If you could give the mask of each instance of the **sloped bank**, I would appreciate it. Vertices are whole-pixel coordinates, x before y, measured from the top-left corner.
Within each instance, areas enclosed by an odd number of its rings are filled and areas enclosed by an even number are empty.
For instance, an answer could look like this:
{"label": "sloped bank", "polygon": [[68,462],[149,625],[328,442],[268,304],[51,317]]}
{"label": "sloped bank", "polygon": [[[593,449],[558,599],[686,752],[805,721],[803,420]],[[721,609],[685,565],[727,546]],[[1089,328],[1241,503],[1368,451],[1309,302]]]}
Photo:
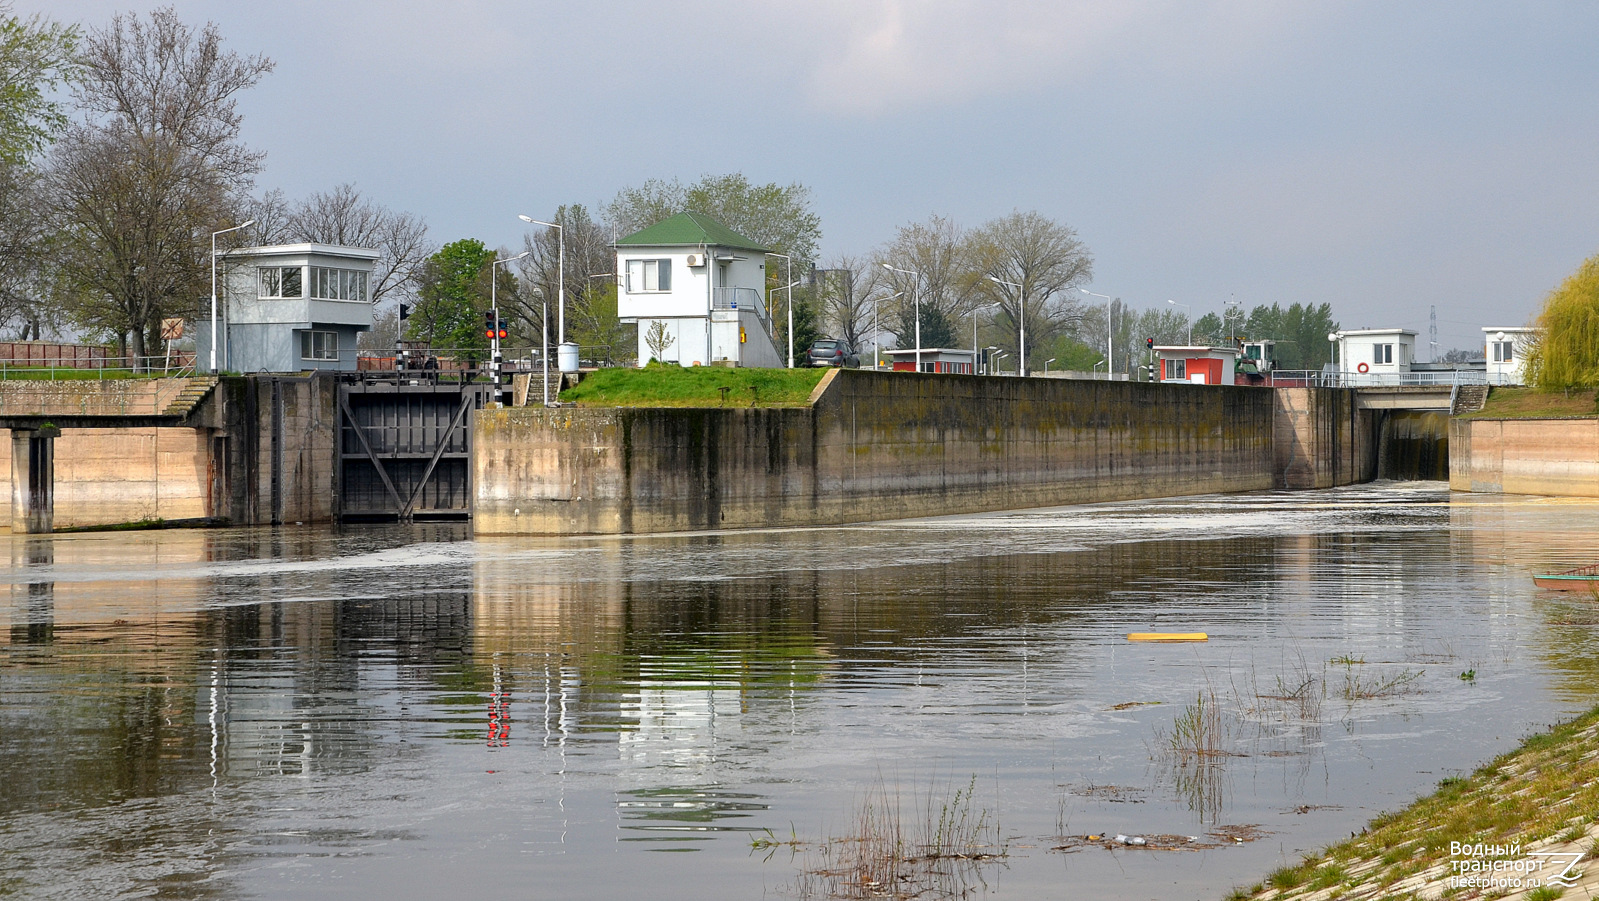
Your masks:
{"label": "sloped bank", "polygon": [[1363,834],[1270,875],[1262,884],[1235,891],[1230,899],[1328,901],[1332,899],[1445,898],[1590,898],[1599,892],[1599,867],[1592,858],[1599,843],[1599,760],[1599,708],[1527,740],[1517,750],[1502,755],[1467,778],[1445,779],[1436,792],[1402,811],[1377,818]]}
{"label": "sloped bank", "polygon": [[478,411],[473,425],[474,530],[482,534],[606,534],[829,524],[1115,500],[1266,489],[1280,484],[1274,465],[1274,391],[1255,388],[833,371],[818,385],[807,408],[515,408]]}

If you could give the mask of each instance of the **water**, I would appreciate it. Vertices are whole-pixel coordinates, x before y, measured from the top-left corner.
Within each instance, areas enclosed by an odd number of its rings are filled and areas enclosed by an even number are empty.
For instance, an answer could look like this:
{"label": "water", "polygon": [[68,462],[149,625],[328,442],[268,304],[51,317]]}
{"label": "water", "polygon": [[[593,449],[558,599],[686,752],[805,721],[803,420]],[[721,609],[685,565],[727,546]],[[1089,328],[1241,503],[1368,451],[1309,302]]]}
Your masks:
{"label": "water", "polygon": [[[155,532],[11,538],[10,596],[0,611],[0,893],[22,898],[206,897],[434,899],[469,890],[485,897],[753,898],[817,895],[841,852],[869,795],[897,796],[906,829],[969,785],[1000,861],[967,867],[952,878],[976,897],[1217,898],[1512,746],[1521,735],[1595,704],[1597,602],[1533,589],[1531,572],[1592,561],[1599,502],[1450,494],[1438,483],[1390,483],[1324,492],[1202,497],[807,530],[550,541],[472,540],[460,526]],[[1169,750],[1177,721],[1201,695],[1220,710],[1220,755],[1196,759]],[[1215,848],[1165,851],[1081,847],[1083,834],[1196,836]],[[1129,644],[1127,631],[1208,631],[1206,644]]]}

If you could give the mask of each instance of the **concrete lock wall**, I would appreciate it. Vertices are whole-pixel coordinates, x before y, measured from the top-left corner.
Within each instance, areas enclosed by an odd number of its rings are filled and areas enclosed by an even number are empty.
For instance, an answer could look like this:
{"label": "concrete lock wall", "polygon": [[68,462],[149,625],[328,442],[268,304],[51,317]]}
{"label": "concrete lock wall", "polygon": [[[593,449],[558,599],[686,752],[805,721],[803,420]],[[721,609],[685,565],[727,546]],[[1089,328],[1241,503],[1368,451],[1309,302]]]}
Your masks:
{"label": "concrete lock wall", "polygon": [[1453,419],[1449,425],[1450,489],[1466,491],[1563,496],[1599,497],[1599,419]]}
{"label": "concrete lock wall", "polygon": [[527,408],[478,411],[474,423],[474,530],[484,534],[622,533],[850,522],[1112,500],[1271,488],[1278,483],[1273,443],[1276,391],[1254,388],[892,374],[838,370],[827,375],[808,409],[687,409]]}
{"label": "concrete lock wall", "polygon": [[1298,490],[1325,488],[1372,480],[1376,475],[1378,460],[1372,411],[1359,409],[1355,389],[1303,388],[1277,388],[1270,391],[1275,400],[1273,465],[1276,487]]}
{"label": "concrete lock wall", "polygon": [[[331,521],[337,506],[337,381],[328,375],[309,376],[253,376],[224,378],[182,427],[64,428],[54,443],[54,527],[79,528],[141,522],[208,519],[243,524]],[[18,411],[24,402],[53,415],[115,415],[132,397],[139,401],[131,415],[148,415],[151,409],[163,409],[181,389],[183,379],[159,379],[135,384],[136,390],[117,393],[97,382],[45,383],[49,390],[21,382],[0,383],[0,396]],[[12,460],[9,452],[0,468],[0,488],[12,498]],[[10,447],[10,432],[0,428],[0,438]]]}
{"label": "concrete lock wall", "polygon": [[[149,428],[67,429],[54,442],[54,527],[59,529],[161,520],[197,519],[207,516],[207,482],[209,459],[205,439],[194,428]],[[3,470],[5,497],[11,497],[12,483],[10,454]],[[11,431],[0,428],[0,439],[9,447]]]}

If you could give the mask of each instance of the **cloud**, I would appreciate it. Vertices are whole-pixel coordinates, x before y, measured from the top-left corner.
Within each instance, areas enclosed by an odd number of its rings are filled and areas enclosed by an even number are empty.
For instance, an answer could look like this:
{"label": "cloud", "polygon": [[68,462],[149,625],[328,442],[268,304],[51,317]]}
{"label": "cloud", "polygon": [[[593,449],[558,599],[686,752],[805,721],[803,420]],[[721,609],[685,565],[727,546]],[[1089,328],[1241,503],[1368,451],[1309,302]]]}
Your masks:
{"label": "cloud", "polygon": [[972,0],[823,0],[808,9],[806,45],[817,56],[807,75],[807,100],[816,107],[855,114],[880,113],[897,107],[941,104],[1053,84],[1064,85],[1107,66],[1157,78],[1198,70],[1228,69],[1281,34],[1301,28],[1322,14],[1298,9],[1298,5],[1248,2],[1178,3],[1171,0],[1148,0],[1107,3],[1090,0],[1021,0],[1002,4]]}

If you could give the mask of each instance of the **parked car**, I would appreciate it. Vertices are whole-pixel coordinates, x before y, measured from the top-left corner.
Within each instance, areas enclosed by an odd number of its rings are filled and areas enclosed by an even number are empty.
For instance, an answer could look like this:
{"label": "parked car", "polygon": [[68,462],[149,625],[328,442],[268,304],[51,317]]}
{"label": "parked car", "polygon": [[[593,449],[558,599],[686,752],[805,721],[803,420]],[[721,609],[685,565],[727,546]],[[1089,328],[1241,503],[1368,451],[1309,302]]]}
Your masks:
{"label": "parked car", "polygon": [[858,368],[860,364],[858,355],[845,341],[837,339],[819,339],[813,343],[806,356],[805,366],[836,366],[852,368]]}

